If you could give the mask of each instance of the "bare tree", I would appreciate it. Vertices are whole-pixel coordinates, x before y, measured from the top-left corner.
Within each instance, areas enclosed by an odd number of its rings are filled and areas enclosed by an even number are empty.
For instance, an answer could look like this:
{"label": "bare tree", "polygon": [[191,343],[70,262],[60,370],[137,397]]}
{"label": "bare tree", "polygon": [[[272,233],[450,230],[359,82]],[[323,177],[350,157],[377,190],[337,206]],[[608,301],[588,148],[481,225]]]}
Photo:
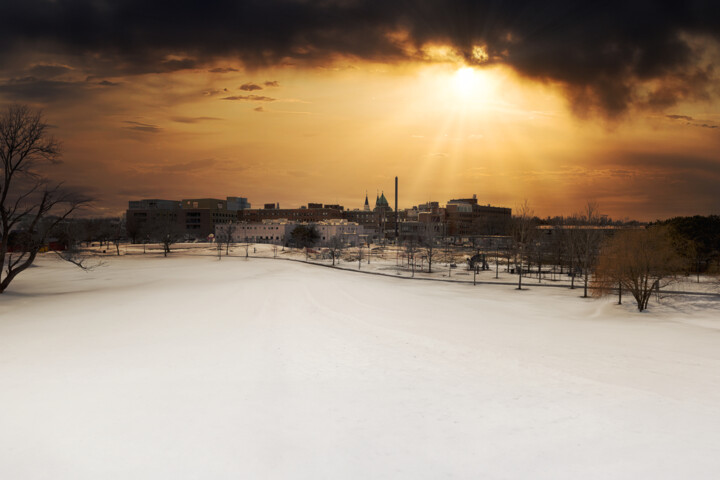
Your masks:
{"label": "bare tree", "polygon": [[515,249],[515,261],[518,274],[518,290],[522,290],[522,278],[524,258],[528,248],[534,240],[536,231],[535,226],[534,211],[529,205],[527,200],[516,209],[516,215],[513,219],[513,226],[512,230]]}
{"label": "bare tree", "polygon": [[548,247],[549,249],[549,256],[553,265],[553,275],[555,272],[555,266],[559,267],[559,274],[563,275],[565,261],[567,254],[567,244],[564,224],[561,219],[556,219],[553,224],[553,228],[551,232],[550,243]]}
{"label": "bare tree", "polygon": [[628,291],[635,298],[639,312],[647,309],[649,300],[654,292],[674,281],[676,273],[682,271],[683,262],[673,247],[667,228],[656,226],[647,229],[622,231],[607,240],[600,256],[593,281],[596,295],[608,295],[614,288]]}
{"label": "bare tree", "polygon": [[233,222],[228,222],[228,223],[216,225],[215,238],[219,252],[225,249],[225,255],[229,256],[229,249],[234,243],[234,239],[237,228],[237,223]]}
{"label": "bare tree", "polygon": [[171,246],[183,238],[183,232],[173,213],[157,218],[151,229],[150,238],[154,241],[161,243],[163,246],[163,251],[165,258],[171,251]]}
{"label": "bare tree", "polygon": [[570,289],[575,289],[575,279],[577,270],[576,263],[574,234],[573,229],[575,225],[574,224],[565,227],[562,232],[563,243],[567,252],[567,257],[569,260],[568,267],[571,280]]}
{"label": "bare tree", "polygon": [[119,218],[111,220],[110,231],[110,235],[109,237],[114,246],[115,246],[117,255],[120,256],[120,245],[126,237],[126,223],[124,217]]}
{"label": "bare tree", "polygon": [[425,252],[428,262],[428,273],[432,273],[432,261],[437,252],[437,233],[434,229],[432,224],[427,224],[424,232],[421,238],[420,243]]}
{"label": "bare tree", "polygon": [[336,259],[340,257],[345,247],[345,244],[341,237],[337,236],[332,236],[327,243],[328,250],[332,258],[332,265],[335,266]]}
{"label": "bare tree", "polygon": [[[48,127],[40,112],[34,111],[25,106],[14,105],[7,108],[0,118],[0,167],[2,174],[0,181],[0,293],[4,292],[17,275],[32,265],[39,251],[45,244],[51,231],[78,209],[89,202],[89,198],[63,188],[58,184],[52,184],[39,173],[42,163],[56,163],[60,156],[60,145],[48,132]],[[18,233],[14,245],[10,245],[11,233]]]}
{"label": "bare tree", "polygon": [[129,239],[132,244],[136,244],[138,241],[138,239],[141,239],[143,235],[143,226],[141,222],[134,221],[128,222],[126,220],[126,232]]}
{"label": "bare tree", "polygon": [[408,261],[408,265],[411,265],[412,277],[414,277],[415,271],[415,256],[419,250],[417,241],[415,237],[411,236],[406,240],[405,245],[405,252],[407,255]]}
{"label": "bare tree", "polygon": [[571,240],[573,244],[573,251],[577,261],[577,265],[581,268],[584,282],[584,292],[583,297],[588,297],[588,286],[590,273],[594,268],[604,236],[603,230],[601,228],[601,217],[596,203],[592,202],[587,202],[585,210],[582,214],[576,214],[579,224],[571,228]]}

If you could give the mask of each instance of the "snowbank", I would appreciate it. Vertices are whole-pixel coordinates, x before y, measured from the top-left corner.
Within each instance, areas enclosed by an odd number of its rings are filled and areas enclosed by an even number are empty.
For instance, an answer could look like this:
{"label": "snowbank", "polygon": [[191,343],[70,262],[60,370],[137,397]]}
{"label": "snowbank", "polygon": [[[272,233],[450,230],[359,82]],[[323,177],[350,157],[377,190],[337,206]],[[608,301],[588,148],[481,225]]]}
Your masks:
{"label": "snowbank", "polygon": [[212,478],[549,478],[715,478],[720,468],[720,311],[713,297],[665,302],[644,315],[610,300],[579,299],[580,291],[532,288],[521,293],[508,286],[413,282],[272,260],[194,256],[133,255],[107,258],[105,266],[86,273],[48,257],[18,279],[0,300],[0,468],[3,478],[41,479]]}

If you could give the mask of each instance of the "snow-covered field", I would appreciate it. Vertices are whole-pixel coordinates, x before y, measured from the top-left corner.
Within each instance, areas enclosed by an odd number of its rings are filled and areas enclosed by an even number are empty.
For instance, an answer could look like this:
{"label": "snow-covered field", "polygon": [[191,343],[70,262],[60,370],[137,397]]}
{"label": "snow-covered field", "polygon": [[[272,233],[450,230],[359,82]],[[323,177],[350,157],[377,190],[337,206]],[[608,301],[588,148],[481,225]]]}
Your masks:
{"label": "snow-covered field", "polygon": [[720,301],[713,297],[673,297],[639,315],[631,304],[616,306],[613,299],[581,299],[579,290],[535,287],[521,293],[508,286],[423,282],[367,275],[272,259],[131,255],[107,258],[104,266],[87,273],[47,256],[18,278],[0,301],[0,479],[316,479],[320,478],[657,479],[716,479],[720,473]]}

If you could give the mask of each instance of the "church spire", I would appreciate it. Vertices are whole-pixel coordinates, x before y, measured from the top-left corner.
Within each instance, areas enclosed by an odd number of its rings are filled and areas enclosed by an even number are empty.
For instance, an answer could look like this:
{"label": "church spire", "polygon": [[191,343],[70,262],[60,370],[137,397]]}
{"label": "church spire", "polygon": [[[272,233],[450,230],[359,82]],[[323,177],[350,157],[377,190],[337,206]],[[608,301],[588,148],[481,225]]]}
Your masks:
{"label": "church spire", "polygon": [[365,199],[364,208],[365,211],[369,211],[370,210],[368,198],[367,192],[366,190],[366,195]]}

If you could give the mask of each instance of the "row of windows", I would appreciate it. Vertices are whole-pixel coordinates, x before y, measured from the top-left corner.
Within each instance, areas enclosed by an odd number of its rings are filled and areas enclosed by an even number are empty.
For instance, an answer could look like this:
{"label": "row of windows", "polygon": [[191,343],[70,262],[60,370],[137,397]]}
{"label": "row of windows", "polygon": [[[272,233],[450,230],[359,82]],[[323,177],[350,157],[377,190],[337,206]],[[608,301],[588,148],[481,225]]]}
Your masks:
{"label": "row of windows", "polygon": [[246,239],[250,241],[267,240],[282,240],[283,238],[279,236],[255,236],[251,237],[246,237]]}

